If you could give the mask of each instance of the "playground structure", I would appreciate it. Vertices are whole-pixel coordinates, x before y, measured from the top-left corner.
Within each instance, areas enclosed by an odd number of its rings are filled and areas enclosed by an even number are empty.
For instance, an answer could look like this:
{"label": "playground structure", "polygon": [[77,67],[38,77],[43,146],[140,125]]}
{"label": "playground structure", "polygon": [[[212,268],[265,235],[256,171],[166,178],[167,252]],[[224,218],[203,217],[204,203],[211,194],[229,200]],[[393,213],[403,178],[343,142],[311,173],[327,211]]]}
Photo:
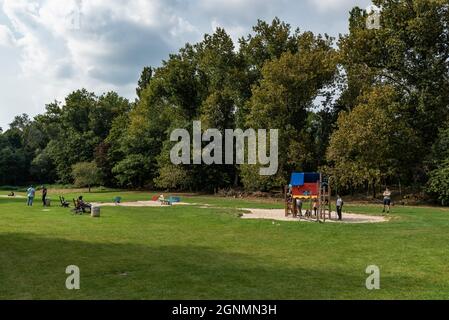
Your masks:
{"label": "playground structure", "polygon": [[[331,190],[329,182],[329,178],[324,176],[320,173],[304,173],[294,172],[291,176],[290,185],[285,187],[285,217],[292,215],[294,218],[314,220],[318,222],[325,222],[328,216],[329,221],[332,217],[331,196]],[[305,214],[299,210],[297,200],[301,200],[303,203],[302,208],[305,208]],[[315,206],[317,210],[313,210]],[[309,207],[306,206],[308,202]]]}

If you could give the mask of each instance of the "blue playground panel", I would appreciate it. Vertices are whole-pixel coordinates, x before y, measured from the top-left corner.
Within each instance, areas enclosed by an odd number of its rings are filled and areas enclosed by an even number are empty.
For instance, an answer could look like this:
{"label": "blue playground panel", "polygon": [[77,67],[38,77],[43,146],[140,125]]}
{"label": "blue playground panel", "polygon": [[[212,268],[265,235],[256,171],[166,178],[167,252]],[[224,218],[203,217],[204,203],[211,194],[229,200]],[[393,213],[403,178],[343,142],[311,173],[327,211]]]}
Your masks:
{"label": "blue playground panel", "polygon": [[293,173],[291,177],[291,180],[290,185],[293,186],[303,186],[305,182],[305,174],[303,173]]}
{"label": "blue playground panel", "polygon": [[294,172],[296,173],[292,173],[290,185],[294,187],[303,186],[307,183],[315,183],[320,181],[320,174],[318,173],[302,173]]}

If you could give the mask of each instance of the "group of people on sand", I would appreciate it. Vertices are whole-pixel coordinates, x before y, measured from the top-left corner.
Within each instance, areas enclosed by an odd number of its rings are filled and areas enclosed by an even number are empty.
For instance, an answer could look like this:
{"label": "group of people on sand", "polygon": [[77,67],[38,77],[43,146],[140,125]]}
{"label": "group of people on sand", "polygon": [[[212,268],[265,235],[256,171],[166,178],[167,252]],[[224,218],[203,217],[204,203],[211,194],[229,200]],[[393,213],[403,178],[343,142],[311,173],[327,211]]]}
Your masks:
{"label": "group of people on sand", "polygon": [[[388,187],[387,187],[383,194],[383,209],[382,213],[388,212],[386,213],[388,214],[390,213],[392,201],[391,200],[392,193]],[[343,209],[344,203],[343,198],[339,195],[337,195],[336,203],[336,210],[339,222],[340,221],[342,221],[343,217]],[[317,215],[319,207],[319,201],[316,197],[314,200],[313,198],[312,206],[314,214]],[[296,205],[300,214],[302,215],[303,204],[304,204],[302,199],[299,198],[294,201],[296,201]],[[323,206],[328,206],[328,201],[327,199],[325,205]]]}
{"label": "group of people on sand", "polygon": [[[336,207],[338,218],[338,220],[342,221],[342,213],[344,202],[341,196],[339,194],[337,197],[336,203]],[[318,213],[319,205],[319,201],[316,197],[312,202],[312,207],[315,217]],[[296,205],[299,213],[302,215],[303,203],[304,205],[302,198],[298,198],[294,201],[296,201]],[[328,199],[324,204],[325,207],[329,205]]]}
{"label": "group of people on sand", "polygon": [[[27,190],[27,206],[33,206],[34,201],[36,193],[36,189],[32,186],[30,186]],[[48,190],[45,186],[41,186],[41,189],[42,203],[44,207],[48,205],[47,198]]]}

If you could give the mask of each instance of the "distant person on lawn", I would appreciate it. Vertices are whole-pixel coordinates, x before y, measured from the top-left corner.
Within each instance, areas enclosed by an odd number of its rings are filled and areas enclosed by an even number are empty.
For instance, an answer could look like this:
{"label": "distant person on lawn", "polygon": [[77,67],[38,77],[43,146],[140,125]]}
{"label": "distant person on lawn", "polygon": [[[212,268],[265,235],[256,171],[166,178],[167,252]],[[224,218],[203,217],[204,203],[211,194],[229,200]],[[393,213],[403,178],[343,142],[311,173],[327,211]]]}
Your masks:
{"label": "distant person on lawn", "polygon": [[342,211],[344,203],[344,202],[340,195],[338,195],[337,198],[336,204],[338,219],[339,220],[341,221],[342,219]]}
{"label": "distant person on lawn", "polygon": [[47,195],[48,191],[46,187],[44,186],[42,186],[42,200],[44,208],[46,205],[47,207],[47,203],[46,201],[47,199]]}
{"label": "distant person on lawn", "polygon": [[388,205],[388,209],[387,213],[390,213],[391,205],[391,194],[392,194],[388,187],[387,187],[383,194],[384,199],[383,200],[384,207],[383,208],[383,213],[385,213],[386,208]]}
{"label": "distant person on lawn", "polygon": [[36,190],[35,190],[33,186],[30,186],[27,190],[27,206],[33,206],[34,199]]}

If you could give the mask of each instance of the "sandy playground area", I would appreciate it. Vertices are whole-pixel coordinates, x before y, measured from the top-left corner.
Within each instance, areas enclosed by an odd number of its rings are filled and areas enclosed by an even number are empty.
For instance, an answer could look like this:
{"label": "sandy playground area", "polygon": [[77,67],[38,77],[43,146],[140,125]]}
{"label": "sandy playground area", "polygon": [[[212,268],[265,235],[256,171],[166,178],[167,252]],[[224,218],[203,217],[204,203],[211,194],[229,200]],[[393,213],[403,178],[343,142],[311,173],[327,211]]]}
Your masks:
{"label": "sandy playground area", "polygon": [[10,196],[6,195],[0,195],[0,199],[1,198],[15,199],[13,198],[21,199],[26,199],[26,197],[21,195]]}
{"label": "sandy playground area", "polygon": [[[251,212],[242,215],[242,219],[260,219],[280,221],[298,222],[299,221],[310,221],[304,219],[294,218],[291,216],[285,217],[285,209],[251,209],[243,208],[242,210]],[[351,213],[343,213],[343,221],[336,221],[337,214],[333,211],[332,216],[332,220],[326,220],[327,222],[336,223],[358,224],[365,223],[380,223],[389,221],[389,219],[383,216],[374,216]],[[119,204],[111,203],[92,203],[93,206],[106,207],[116,206],[123,207],[168,207],[167,205],[163,205],[158,201],[137,201],[135,202],[124,202]],[[176,206],[197,205],[193,203],[185,203],[181,202],[179,203],[172,203]],[[202,208],[209,208],[209,205],[203,205]]]}
{"label": "sandy playground area", "polygon": [[[115,203],[92,203],[92,206],[103,207],[117,206],[126,207],[170,207],[167,205],[162,205],[161,202],[157,201],[138,201],[134,202],[125,202],[117,204]],[[180,203],[173,203],[172,205],[178,206],[181,205],[193,205],[188,203],[178,202]]]}
{"label": "sandy playground area", "polygon": [[[304,221],[310,221],[304,219],[294,218],[291,216],[285,217],[285,209],[245,209],[243,210],[251,212],[242,216],[243,219],[261,219],[281,221],[289,221],[293,222]],[[326,222],[337,223],[357,224],[366,223],[378,223],[390,221],[386,217],[382,216],[374,216],[358,214],[350,213],[343,213],[343,221],[336,221],[337,213],[332,211],[332,220],[326,219]]]}

